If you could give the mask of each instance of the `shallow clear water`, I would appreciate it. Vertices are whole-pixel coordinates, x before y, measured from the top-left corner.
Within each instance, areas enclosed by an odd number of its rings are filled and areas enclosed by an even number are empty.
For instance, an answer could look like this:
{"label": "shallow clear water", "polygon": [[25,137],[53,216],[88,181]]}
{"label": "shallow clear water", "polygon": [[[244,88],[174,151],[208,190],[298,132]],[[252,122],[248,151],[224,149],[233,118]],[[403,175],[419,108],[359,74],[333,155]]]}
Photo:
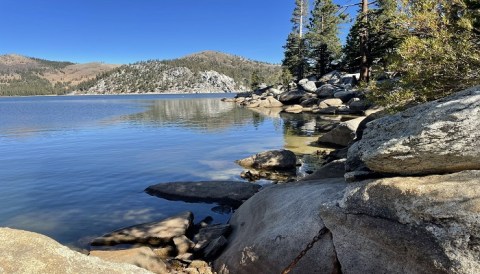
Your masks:
{"label": "shallow clear water", "polygon": [[84,247],[91,238],[121,227],[157,220],[187,210],[194,212],[196,222],[210,215],[217,222],[226,222],[231,215],[212,210],[215,204],[195,204],[166,200],[148,195],[142,191],[150,185],[162,182],[204,180],[242,180],[239,175],[242,170],[234,161],[264,150],[279,149],[288,146],[289,136],[310,135],[316,130],[305,121],[312,118],[295,118],[261,114],[220,101],[219,95],[131,95],[127,96],[80,96],[0,98],[0,225],[29,230],[48,235],[65,244]]}

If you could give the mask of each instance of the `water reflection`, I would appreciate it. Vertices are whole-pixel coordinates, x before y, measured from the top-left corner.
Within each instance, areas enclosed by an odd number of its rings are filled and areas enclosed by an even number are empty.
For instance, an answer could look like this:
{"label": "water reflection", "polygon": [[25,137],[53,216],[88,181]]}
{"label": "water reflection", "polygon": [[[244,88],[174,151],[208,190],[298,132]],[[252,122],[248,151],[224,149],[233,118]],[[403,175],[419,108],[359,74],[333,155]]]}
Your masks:
{"label": "water reflection", "polygon": [[252,112],[246,109],[237,107],[233,104],[222,102],[220,100],[202,99],[186,99],[182,100],[162,100],[152,101],[145,112],[124,116],[123,119],[135,123],[144,124],[161,127],[166,126],[177,126],[208,131],[216,131],[234,126],[244,125],[251,123],[257,127],[265,120],[265,117]]}

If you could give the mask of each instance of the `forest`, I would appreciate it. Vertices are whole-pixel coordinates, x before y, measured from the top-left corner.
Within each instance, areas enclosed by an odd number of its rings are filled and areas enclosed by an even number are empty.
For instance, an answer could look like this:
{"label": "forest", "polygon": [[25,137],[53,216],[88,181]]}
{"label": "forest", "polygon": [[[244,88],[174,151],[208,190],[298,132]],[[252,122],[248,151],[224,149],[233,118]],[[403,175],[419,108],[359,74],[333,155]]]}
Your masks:
{"label": "forest", "polygon": [[[282,65],[282,82],[287,82],[313,76],[319,77],[333,70],[339,70],[351,73],[359,73],[360,87],[368,91],[367,96],[377,104],[403,106],[437,99],[463,89],[480,83],[480,0],[359,0],[347,5],[339,5],[331,0],[315,0],[310,8],[309,0],[295,0],[295,8],[291,19],[293,27],[284,47],[285,55]],[[344,45],[340,42],[339,34],[341,26],[350,21],[352,24]],[[357,9],[356,16],[349,16],[349,9]]]}

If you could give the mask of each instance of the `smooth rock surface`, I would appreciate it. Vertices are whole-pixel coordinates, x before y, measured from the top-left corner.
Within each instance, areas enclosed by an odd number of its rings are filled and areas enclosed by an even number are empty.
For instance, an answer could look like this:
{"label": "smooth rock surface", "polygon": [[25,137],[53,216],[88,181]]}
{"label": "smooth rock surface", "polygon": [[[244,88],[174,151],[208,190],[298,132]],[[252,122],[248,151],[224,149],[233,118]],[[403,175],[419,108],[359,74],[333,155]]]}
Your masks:
{"label": "smooth rock surface", "polygon": [[299,113],[303,111],[303,107],[300,105],[290,105],[292,106],[287,106],[284,110],[285,112],[294,113]]}
{"label": "smooth rock surface", "polygon": [[333,106],[334,107],[341,106],[343,103],[344,102],[340,99],[336,98],[332,98],[330,99],[326,99],[319,102],[319,107],[323,109],[326,108]]}
{"label": "smooth rock surface", "polygon": [[317,88],[314,81],[308,81],[308,80],[303,82],[301,81],[300,80],[299,84],[305,91],[310,92],[314,92],[318,89]]}
{"label": "smooth rock surface", "polygon": [[349,151],[349,158],[357,155],[366,165],[370,169],[377,172],[408,175],[433,174],[451,172],[472,169],[480,169],[480,85],[442,99],[417,106],[392,116],[384,117],[368,123],[361,140],[353,145]]}
{"label": "smooth rock surface", "polygon": [[[233,228],[228,245],[219,258],[214,261],[214,269],[220,273],[281,273],[300,252],[324,226],[319,214],[319,209],[322,203],[342,197],[345,184],[343,179],[328,179],[319,181],[297,184],[276,185],[268,188],[254,196],[241,206],[234,214],[230,222]],[[291,273],[334,273],[339,270],[330,233],[327,233],[321,238],[298,264]]]}
{"label": "smooth rock surface", "polygon": [[359,125],[366,117],[359,117],[345,122],[340,123],[337,127],[321,136],[318,140],[319,143],[323,143],[336,145],[341,146],[348,146],[350,142],[354,140],[356,131]]}
{"label": "smooth rock surface", "polygon": [[292,151],[286,150],[273,150],[262,152],[257,154],[237,161],[236,162],[243,167],[267,170],[277,170],[282,171],[295,169],[296,165],[296,155]]}
{"label": "smooth rock surface", "polygon": [[260,101],[258,107],[269,108],[275,108],[282,107],[283,105],[283,104],[272,96],[267,96],[265,99]]}
{"label": "smooth rock surface", "polygon": [[397,177],[366,181],[349,184],[339,206],[331,205],[322,210],[322,217],[334,236],[334,242],[343,271],[362,273],[440,273],[480,273],[480,171],[463,171],[458,173],[443,175],[432,175],[424,177]]}
{"label": "smooth rock surface", "polygon": [[95,250],[90,252],[89,256],[92,256],[100,258],[106,261],[117,263],[125,263],[135,265],[150,271],[154,273],[168,273],[166,264],[151,249],[147,247],[138,247],[140,248],[135,248],[123,250],[110,250],[106,251],[102,250]]}
{"label": "smooth rock surface", "polygon": [[16,273],[20,274],[37,273],[51,273],[66,274],[89,273],[114,274],[141,273],[151,273],[151,272],[133,265],[129,264],[108,262],[94,257],[90,257],[72,250],[60,244],[49,237],[35,233],[7,228],[0,228],[0,273]]}
{"label": "smooth rock surface", "polygon": [[255,194],[261,187],[259,185],[247,183],[239,181],[203,181],[201,182],[176,182],[162,183],[150,186],[145,190],[148,194],[170,200],[179,200],[189,202],[194,202],[217,203],[224,205],[229,205],[235,208],[239,206],[246,200]]}
{"label": "smooth rock surface", "polygon": [[193,214],[190,212],[186,212],[179,214],[157,222],[153,222],[132,226],[117,230],[97,238],[92,241],[91,245],[113,245],[125,243],[146,243],[154,245],[164,244],[171,242],[173,238],[185,235],[193,220]]}

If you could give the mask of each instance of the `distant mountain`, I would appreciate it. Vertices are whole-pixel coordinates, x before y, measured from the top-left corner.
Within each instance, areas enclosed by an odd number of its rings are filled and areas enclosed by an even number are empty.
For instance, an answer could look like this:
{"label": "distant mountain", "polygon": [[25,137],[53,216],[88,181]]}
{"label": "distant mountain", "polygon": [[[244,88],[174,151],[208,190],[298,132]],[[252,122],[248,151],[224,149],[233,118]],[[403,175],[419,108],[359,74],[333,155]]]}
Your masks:
{"label": "distant mountain", "polygon": [[127,65],[117,65],[98,63],[77,64],[70,62],[62,62],[52,61],[12,54],[6,55],[0,55],[0,96],[23,95],[44,95],[72,93],[77,94],[109,94],[132,93],[191,93],[234,92],[247,90],[250,86],[251,76],[254,71],[268,83],[277,83],[281,72],[280,66],[251,60],[238,56],[212,51],[205,51],[172,60],[155,60],[143,61]]}
{"label": "distant mountain", "polygon": [[99,63],[75,64],[71,62],[62,62],[52,61],[12,54],[8,55],[0,55],[0,95],[39,95],[64,94],[76,88],[78,84],[94,79],[98,75],[112,70],[120,65],[114,65]]}
{"label": "distant mountain", "polygon": [[98,76],[95,80],[88,81],[78,86],[77,92],[82,93],[106,94],[129,93],[146,93],[150,92],[161,93],[171,92],[180,93],[192,93],[196,92],[203,93],[228,92],[244,91],[249,88],[251,75],[255,70],[268,83],[276,83],[281,71],[280,66],[246,59],[241,57],[213,51],[205,51],[172,60],[150,60],[122,66]]}

